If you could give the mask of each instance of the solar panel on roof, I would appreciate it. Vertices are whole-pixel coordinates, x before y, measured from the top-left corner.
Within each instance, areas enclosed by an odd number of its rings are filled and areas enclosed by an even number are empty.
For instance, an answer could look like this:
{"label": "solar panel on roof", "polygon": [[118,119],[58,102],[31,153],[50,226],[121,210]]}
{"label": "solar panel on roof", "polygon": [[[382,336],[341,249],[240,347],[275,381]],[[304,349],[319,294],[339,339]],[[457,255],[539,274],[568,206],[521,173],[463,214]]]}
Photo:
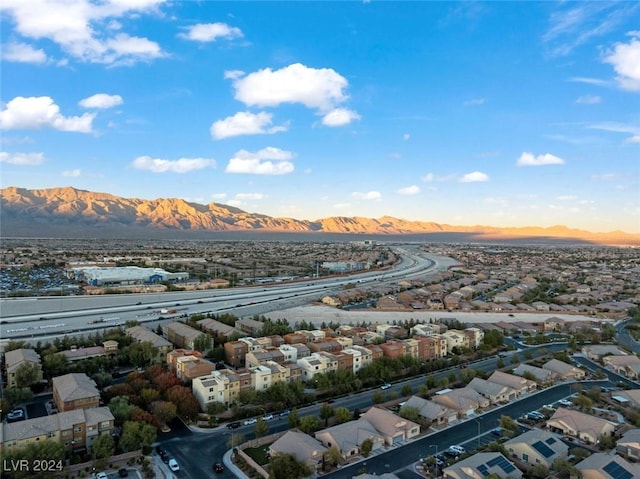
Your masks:
{"label": "solar panel on roof", "polygon": [[488,476],[489,474],[487,467],[483,464],[477,467],[477,468],[480,473],[484,476]]}
{"label": "solar panel on roof", "polygon": [[554,451],[541,441],[538,441],[532,444],[532,446],[534,449],[546,458],[549,458],[554,455]]}
{"label": "solar panel on roof", "polygon": [[608,474],[614,479],[633,479],[633,475],[617,463],[612,461],[606,465],[603,469]]}
{"label": "solar panel on roof", "polygon": [[553,443],[557,442],[555,438],[551,437],[552,438],[548,438],[545,442],[548,444],[555,444]]}
{"label": "solar panel on roof", "polygon": [[497,456],[487,462],[487,466],[492,467],[498,464],[503,458],[502,456]]}
{"label": "solar panel on roof", "polygon": [[506,460],[502,460],[504,461],[499,464],[499,467],[507,474],[508,474],[516,470],[516,467],[511,463]]}

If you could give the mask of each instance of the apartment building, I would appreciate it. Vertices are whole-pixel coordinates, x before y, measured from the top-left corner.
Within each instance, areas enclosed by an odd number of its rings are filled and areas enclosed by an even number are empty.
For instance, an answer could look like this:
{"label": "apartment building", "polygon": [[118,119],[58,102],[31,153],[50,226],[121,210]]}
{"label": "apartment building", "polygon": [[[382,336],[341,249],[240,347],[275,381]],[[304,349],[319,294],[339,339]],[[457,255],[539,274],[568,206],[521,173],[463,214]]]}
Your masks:
{"label": "apartment building", "polygon": [[216,369],[215,364],[205,359],[191,355],[189,356],[184,356],[177,358],[176,365],[176,376],[184,382],[188,382],[198,377],[208,375]]}
{"label": "apartment building", "polygon": [[100,394],[95,382],[83,373],[70,373],[62,376],[54,377],[52,381],[53,389],[53,398],[57,407],[60,412],[73,411],[71,410],[94,408],[99,406]]}
{"label": "apartment building", "polygon": [[298,359],[297,362],[301,369],[301,379],[304,381],[308,381],[313,379],[316,374],[323,374],[329,371],[330,363],[329,359],[318,353],[314,353],[307,357]]}
{"label": "apartment building", "polygon": [[38,380],[42,380],[42,369],[40,356],[38,354],[35,350],[22,348],[6,352],[4,356],[5,358],[5,368],[7,379],[7,387],[17,387],[16,376],[17,371],[24,365],[34,365],[38,370]]}
{"label": "apartment building", "polygon": [[172,322],[162,326],[163,334],[169,341],[179,348],[191,349],[191,350],[195,349],[195,343],[197,338],[205,334],[198,330],[180,322]]}
{"label": "apartment building", "polygon": [[137,342],[149,342],[155,350],[156,354],[151,360],[156,363],[164,362],[167,353],[173,349],[173,344],[163,337],[142,326],[134,326],[125,330],[126,334],[132,337]]}

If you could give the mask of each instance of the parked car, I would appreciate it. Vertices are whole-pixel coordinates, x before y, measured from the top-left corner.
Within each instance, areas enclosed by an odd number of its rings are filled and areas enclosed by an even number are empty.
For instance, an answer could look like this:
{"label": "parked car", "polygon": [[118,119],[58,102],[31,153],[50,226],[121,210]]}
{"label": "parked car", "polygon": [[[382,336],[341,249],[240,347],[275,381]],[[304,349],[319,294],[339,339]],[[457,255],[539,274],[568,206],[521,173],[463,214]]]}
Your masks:
{"label": "parked car", "polygon": [[532,411],[525,414],[525,419],[536,422],[539,421],[546,419],[546,418],[543,414],[536,411]]}
{"label": "parked car", "polygon": [[496,427],[490,431],[492,435],[499,437],[501,437],[503,433],[502,428],[500,427]]}
{"label": "parked car", "polygon": [[445,451],[448,455],[453,456],[459,456],[465,453],[465,449],[461,446],[456,445],[452,445]]}
{"label": "parked car", "polygon": [[168,465],[171,470],[171,471],[176,472],[180,469],[178,464],[176,460],[172,458],[172,459],[169,460]]}
{"label": "parked car", "polygon": [[14,409],[6,415],[7,422],[15,422],[24,420],[26,417],[23,409],[19,408],[15,408],[17,409]]}
{"label": "parked car", "polygon": [[215,473],[220,473],[224,472],[224,466],[220,463],[216,463],[213,465],[213,469]]}
{"label": "parked car", "polygon": [[566,407],[572,406],[573,403],[571,401],[564,399],[562,399],[558,401],[558,405],[559,404]]}
{"label": "parked car", "polygon": [[285,410],[280,413],[280,417],[288,416],[290,414],[290,410],[288,409]]}
{"label": "parked car", "polygon": [[252,425],[257,423],[257,419],[255,418],[252,418],[245,420],[243,424],[246,426]]}
{"label": "parked car", "polygon": [[108,475],[104,472],[99,472],[95,474],[95,479],[108,479]]}
{"label": "parked car", "polygon": [[385,390],[386,390],[392,387],[393,386],[389,383],[387,383],[383,384],[380,388],[380,389]]}
{"label": "parked car", "polygon": [[129,474],[127,469],[126,468],[122,468],[118,470],[118,473],[119,477],[120,477],[125,478],[123,477],[128,477]]}
{"label": "parked car", "polygon": [[241,427],[241,423],[238,421],[234,421],[236,422],[232,422],[228,424],[227,423],[227,428],[230,429],[236,429],[240,427]]}
{"label": "parked car", "polygon": [[265,415],[261,418],[265,421],[269,421],[273,419],[275,419],[274,418],[273,414],[268,414],[266,415]]}

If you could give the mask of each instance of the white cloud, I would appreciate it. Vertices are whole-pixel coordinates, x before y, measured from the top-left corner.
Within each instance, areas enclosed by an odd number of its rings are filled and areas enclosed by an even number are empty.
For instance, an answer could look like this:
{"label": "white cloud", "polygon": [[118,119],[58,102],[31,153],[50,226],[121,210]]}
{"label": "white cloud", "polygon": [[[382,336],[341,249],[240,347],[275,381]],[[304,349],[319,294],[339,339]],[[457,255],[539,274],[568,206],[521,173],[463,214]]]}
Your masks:
{"label": "white cloud", "polygon": [[423,182],[427,183],[438,182],[444,182],[449,181],[455,179],[454,175],[450,175],[444,176],[436,175],[433,173],[428,173],[420,178]]}
{"label": "white cloud", "polygon": [[206,168],[215,167],[216,162],[212,159],[200,158],[181,158],[177,160],[154,159],[148,156],[142,156],[137,158],[132,162],[132,166],[136,169],[145,170],[155,173],[163,173],[167,172],[178,173],[187,173],[191,171],[200,170]]}
{"label": "white cloud", "polygon": [[516,162],[517,166],[540,166],[560,164],[564,164],[566,162],[564,160],[558,157],[548,153],[541,155],[535,156],[531,153],[527,152],[523,152]]}
{"label": "white cloud", "polygon": [[382,196],[380,192],[376,191],[371,191],[367,192],[354,192],[352,193],[352,197],[363,200],[376,200],[381,199]]}
{"label": "white cloud", "polygon": [[218,139],[222,139],[235,136],[259,134],[271,134],[279,132],[286,131],[288,127],[287,125],[271,126],[272,122],[272,114],[265,112],[261,112],[256,114],[249,112],[239,112],[234,115],[215,122],[211,125],[210,131],[213,138]]}
{"label": "white cloud", "polygon": [[617,43],[611,52],[604,59],[605,62],[611,64],[617,74],[616,79],[621,88],[633,91],[640,91],[640,40],[633,37],[629,43]]}
{"label": "white cloud", "polygon": [[344,90],[348,87],[348,81],[342,76],[330,68],[316,69],[297,63],[278,70],[267,68],[245,75],[234,78],[235,98],[249,106],[271,107],[286,103],[300,103],[309,108],[327,112],[347,100],[348,97]]}
{"label": "white cloud", "polygon": [[355,120],[358,120],[362,117],[356,112],[348,109],[342,108],[337,108],[332,110],[323,117],[322,122],[323,125],[332,127],[339,126],[343,126],[348,124]]}
{"label": "white cloud", "polygon": [[464,106],[478,106],[483,105],[486,101],[486,99],[484,98],[475,98],[477,99],[472,99],[464,102]]}
{"label": "white cloud", "polygon": [[402,139],[406,141],[410,139],[410,134],[406,133],[402,135]]}
{"label": "white cloud", "polygon": [[261,193],[239,193],[235,195],[235,199],[238,200],[242,201],[251,200],[261,200],[265,198],[265,195]]}
{"label": "white cloud", "polygon": [[44,161],[44,153],[16,153],[0,152],[0,162],[10,164],[24,166],[36,166],[42,164]]}
{"label": "white cloud", "polygon": [[62,176],[65,177],[80,177],[81,175],[81,169],[75,169],[71,170],[67,170],[62,172]]}
{"label": "white cloud", "polygon": [[215,194],[211,194],[211,198],[215,200],[221,200],[227,197],[228,196],[227,193],[213,193]]}
{"label": "white cloud", "polygon": [[234,80],[239,78],[245,75],[245,72],[241,70],[230,70],[224,72],[224,79],[230,79]]}
{"label": "white cloud", "polygon": [[587,94],[588,95],[583,95],[577,98],[575,102],[575,103],[580,104],[592,105],[601,103],[601,97]]}
{"label": "white cloud", "polygon": [[435,175],[432,173],[428,173],[422,177],[421,180],[426,183],[429,183],[434,181],[435,179]]}
{"label": "white cloud", "polygon": [[587,126],[587,128],[617,133],[627,133],[632,135],[625,140],[625,141],[629,143],[636,143],[640,142],[640,126],[629,124],[620,123],[614,122],[603,122]]}
{"label": "white cloud", "polygon": [[9,62],[29,63],[38,64],[42,64],[47,62],[47,54],[41,49],[36,49],[30,45],[23,43],[11,42],[6,44],[2,45],[2,59]]}
{"label": "white cloud", "polygon": [[572,82],[584,83],[599,86],[607,86],[611,83],[609,82],[601,79],[585,77],[573,77],[568,80]]}
{"label": "white cloud", "polygon": [[219,38],[225,38],[230,39],[243,37],[243,33],[239,28],[230,26],[224,23],[216,22],[217,23],[198,24],[187,27],[187,32],[179,34],[178,36],[185,39],[202,42],[211,42],[215,41]]}
{"label": "white cloud", "polygon": [[420,189],[419,186],[415,185],[411,185],[397,190],[397,193],[403,195],[415,195],[420,193]]}
{"label": "white cloud", "polygon": [[234,157],[230,159],[225,171],[228,173],[245,174],[270,175],[282,175],[294,172],[294,164],[290,161],[293,157],[293,153],[273,147],[268,147],[256,152],[250,152],[246,150],[241,150],[235,153]]}
{"label": "white cloud", "polygon": [[99,93],[91,96],[80,101],[79,105],[85,108],[96,109],[104,109],[113,107],[119,105],[123,104],[123,98],[119,95],[111,95],[103,93]]}
{"label": "white cloud", "polygon": [[35,0],[31,1],[17,0],[4,0],[2,8],[5,14],[13,20],[15,32],[26,38],[41,40],[47,39],[55,43],[68,55],[83,62],[110,64],[132,64],[138,61],[145,61],[165,56],[157,43],[145,38],[132,37],[125,33],[113,33],[119,30],[112,27],[119,24],[116,19],[121,17],[134,18],[144,13],[154,13],[164,0],[118,0],[107,2],[95,2],[91,0]]}
{"label": "white cloud", "polygon": [[460,178],[459,182],[463,183],[484,182],[488,182],[490,178],[487,174],[478,171],[474,171],[464,175]]}
{"label": "white cloud", "polygon": [[0,110],[0,129],[8,130],[17,129],[39,129],[45,127],[50,127],[62,131],[88,133],[92,133],[92,122],[95,116],[94,114],[86,113],[81,116],[66,117],[61,114],[59,106],[53,102],[52,98],[46,96],[41,97],[17,97],[13,99],[6,104],[6,108]]}

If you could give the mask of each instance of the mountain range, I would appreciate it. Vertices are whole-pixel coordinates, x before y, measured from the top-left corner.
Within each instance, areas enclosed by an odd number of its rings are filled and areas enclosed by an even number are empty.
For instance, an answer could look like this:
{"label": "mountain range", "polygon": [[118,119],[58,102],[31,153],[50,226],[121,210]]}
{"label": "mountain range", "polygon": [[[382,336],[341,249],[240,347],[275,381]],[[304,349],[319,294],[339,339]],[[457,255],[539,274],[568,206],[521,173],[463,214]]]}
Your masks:
{"label": "mountain range", "polygon": [[562,226],[501,228],[488,226],[457,226],[419,221],[412,221],[386,216],[379,218],[351,217],[330,217],[312,221],[289,218],[278,218],[256,213],[250,213],[228,205],[213,203],[204,205],[175,198],[160,198],[152,200],[120,197],[106,193],[93,192],[66,187],[33,190],[16,187],[8,187],[0,190],[0,224],[2,237],[134,237],[142,235],[146,237],[178,237],[186,233],[240,232],[247,233],[306,233],[376,235],[422,235],[459,234],[482,241],[494,241],[503,239],[520,240],[542,238],[569,240],[583,243],[629,245],[640,245],[640,236],[619,231],[604,233],[594,233]]}

